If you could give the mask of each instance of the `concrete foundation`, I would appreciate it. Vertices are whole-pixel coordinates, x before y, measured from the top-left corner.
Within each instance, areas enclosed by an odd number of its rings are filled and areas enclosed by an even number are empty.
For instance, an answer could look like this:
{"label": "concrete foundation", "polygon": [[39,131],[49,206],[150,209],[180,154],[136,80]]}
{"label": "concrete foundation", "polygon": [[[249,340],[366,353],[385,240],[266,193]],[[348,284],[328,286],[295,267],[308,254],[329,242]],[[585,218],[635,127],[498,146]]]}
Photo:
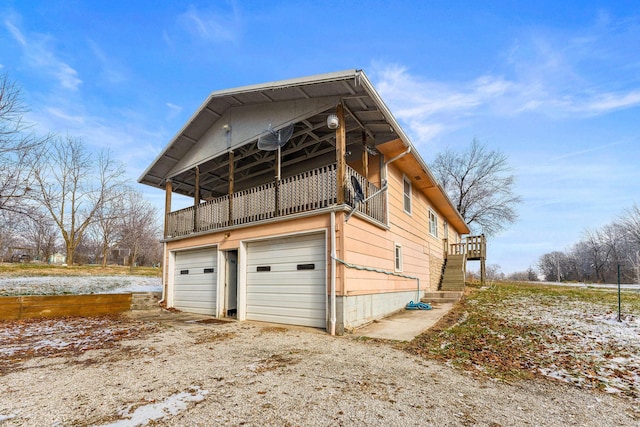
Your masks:
{"label": "concrete foundation", "polygon": [[401,310],[411,301],[419,301],[417,289],[416,291],[399,292],[337,297],[336,303],[337,311],[336,333],[340,335],[359,327],[390,315]]}

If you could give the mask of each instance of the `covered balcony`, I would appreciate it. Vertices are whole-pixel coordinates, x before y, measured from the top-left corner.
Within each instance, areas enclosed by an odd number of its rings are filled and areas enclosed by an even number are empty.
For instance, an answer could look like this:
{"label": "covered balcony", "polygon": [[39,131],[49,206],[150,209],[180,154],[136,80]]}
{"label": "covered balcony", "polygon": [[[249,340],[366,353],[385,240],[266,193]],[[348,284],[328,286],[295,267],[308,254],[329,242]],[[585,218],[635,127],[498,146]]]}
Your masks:
{"label": "covered balcony", "polygon": [[[172,212],[167,215],[166,223],[165,238],[174,238],[231,227],[240,226],[262,221],[271,220],[331,207],[338,205],[337,163],[296,174],[278,181],[273,181],[227,195],[217,197],[194,206]],[[356,203],[354,189],[349,185],[344,187],[346,204],[351,206],[368,219],[382,224],[386,224],[386,192],[379,192],[379,187],[369,182],[351,167],[346,166],[346,181],[351,182],[352,175],[358,181],[366,197],[373,196],[364,203]]]}
{"label": "covered balcony", "polygon": [[[342,72],[213,92],[141,176],[139,182],[166,190],[164,238],[172,239],[265,221],[283,220],[294,215],[308,215],[320,210],[334,207],[349,210],[352,205],[366,218],[383,225],[387,224],[386,199],[384,191],[364,203],[355,204],[351,176],[360,184],[364,197],[370,197],[383,187],[386,177],[385,160],[409,150],[408,140],[362,72],[356,69]],[[188,208],[171,211],[173,194],[189,197],[194,202]],[[277,147],[261,145],[265,138],[278,132],[286,133],[287,137]],[[436,187],[428,175],[419,185]],[[415,175],[427,175],[418,161]]]}

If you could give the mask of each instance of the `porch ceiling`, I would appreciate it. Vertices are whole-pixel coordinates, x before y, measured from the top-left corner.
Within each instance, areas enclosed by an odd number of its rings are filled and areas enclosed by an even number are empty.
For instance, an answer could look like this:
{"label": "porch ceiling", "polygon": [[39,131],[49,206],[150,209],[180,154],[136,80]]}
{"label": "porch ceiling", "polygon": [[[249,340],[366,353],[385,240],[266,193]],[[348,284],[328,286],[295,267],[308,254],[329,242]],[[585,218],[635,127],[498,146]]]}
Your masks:
{"label": "porch ceiling", "polygon": [[[397,132],[401,130],[363,73],[357,70],[347,71],[213,92],[140,178],[139,182],[164,189],[166,179],[172,179],[174,192],[189,196],[194,196],[196,176],[195,166],[176,171],[176,166],[213,125],[232,109],[247,107],[269,110],[278,103],[314,99],[325,99],[331,107],[307,117],[291,118],[295,125],[293,137],[282,149],[282,177],[292,175],[305,170],[335,162],[335,131],[328,128],[326,124],[327,115],[335,112],[335,107],[339,102],[344,105],[347,136],[347,150],[354,159],[360,158],[364,148],[363,138],[368,146],[376,146],[399,137]],[[261,135],[257,134],[238,147],[233,147],[235,171],[234,178],[234,188],[238,191],[272,179],[275,174],[276,152],[267,152],[257,149],[257,139]],[[198,162],[200,181],[201,197],[206,198],[228,193],[230,147],[211,157]]]}

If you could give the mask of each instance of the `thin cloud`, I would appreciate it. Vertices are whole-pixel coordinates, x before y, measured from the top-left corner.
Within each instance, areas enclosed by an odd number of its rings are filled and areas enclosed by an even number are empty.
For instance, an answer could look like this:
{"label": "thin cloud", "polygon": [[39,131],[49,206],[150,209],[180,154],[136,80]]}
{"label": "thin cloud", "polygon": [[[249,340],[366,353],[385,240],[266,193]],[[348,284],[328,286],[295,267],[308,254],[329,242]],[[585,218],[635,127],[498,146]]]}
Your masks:
{"label": "thin cloud", "polygon": [[640,89],[637,76],[640,72],[640,62],[630,62],[628,53],[640,36],[640,24],[637,19],[615,20],[600,15],[593,26],[571,32],[548,29],[524,30],[511,44],[501,64],[498,60],[494,68],[500,73],[486,74],[462,81],[440,81],[416,74],[401,64],[373,64],[373,76],[379,91],[418,144],[428,142],[448,132],[472,125],[475,118],[488,116],[507,118],[532,113],[544,115],[554,120],[589,118],[640,106]]}
{"label": "thin cloud", "polygon": [[94,55],[98,60],[102,68],[100,75],[104,80],[111,84],[119,84],[124,82],[127,80],[126,75],[121,65],[107,55],[104,51],[97,43],[90,39],[88,42],[90,48]]}
{"label": "thin cloud", "polygon": [[165,103],[165,104],[169,111],[168,112],[167,116],[169,119],[173,119],[181,113],[183,109],[182,107],[169,102]]}
{"label": "thin cloud", "polygon": [[232,7],[230,11],[221,12],[199,9],[192,5],[187,10],[178,17],[178,21],[187,31],[205,42],[219,43],[220,42],[232,42],[237,41],[241,32],[241,23],[238,10],[232,2]]}
{"label": "thin cloud", "polygon": [[628,108],[640,105],[640,89],[634,90],[627,93],[605,93],[600,95],[585,106],[585,111],[590,111],[595,113],[612,111],[620,109]]}
{"label": "thin cloud", "polygon": [[499,76],[483,75],[469,82],[455,83],[432,81],[410,74],[406,68],[398,65],[389,65],[381,68],[375,67],[376,85],[383,98],[387,100],[398,119],[408,125],[410,132],[417,138],[417,142],[425,142],[433,139],[442,133],[455,129],[466,123],[469,117],[478,114],[485,114],[488,108],[495,110],[499,100],[508,96],[516,89],[515,84]]}
{"label": "thin cloud", "polygon": [[589,153],[606,149],[612,147],[620,145],[625,143],[628,141],[620,141],[601,145],[582,150],[578,150],[558,156],[551,158],[550,161],[555,161],[568,158],[579,156]]}
{"label": "thin cloud", "polygon": [[7,18],[4,22],[7,29],[15,41],[23,48],[23,52],[26,62],[30,67],[39,71],[43,71],[53,78],[57,80],[62,87],[75,92],[82,83],[75,69],[57,57],[50,46],[51,42],[50,37],[36,34],[26,36],[11,19]]}

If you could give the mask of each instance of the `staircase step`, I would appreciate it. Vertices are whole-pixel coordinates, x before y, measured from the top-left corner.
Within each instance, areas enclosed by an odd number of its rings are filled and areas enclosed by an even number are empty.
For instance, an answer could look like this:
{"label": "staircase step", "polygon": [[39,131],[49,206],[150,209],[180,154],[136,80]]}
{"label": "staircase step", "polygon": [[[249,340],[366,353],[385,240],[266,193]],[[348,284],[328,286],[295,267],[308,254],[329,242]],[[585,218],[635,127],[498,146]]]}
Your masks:
{"label": "staircase step", "polygon": [[434,292],[426,292],[422,298],[421,297],[421,302],[433,304],[455,302],[459,301],[462,296],[462,292],[440,291]]}

